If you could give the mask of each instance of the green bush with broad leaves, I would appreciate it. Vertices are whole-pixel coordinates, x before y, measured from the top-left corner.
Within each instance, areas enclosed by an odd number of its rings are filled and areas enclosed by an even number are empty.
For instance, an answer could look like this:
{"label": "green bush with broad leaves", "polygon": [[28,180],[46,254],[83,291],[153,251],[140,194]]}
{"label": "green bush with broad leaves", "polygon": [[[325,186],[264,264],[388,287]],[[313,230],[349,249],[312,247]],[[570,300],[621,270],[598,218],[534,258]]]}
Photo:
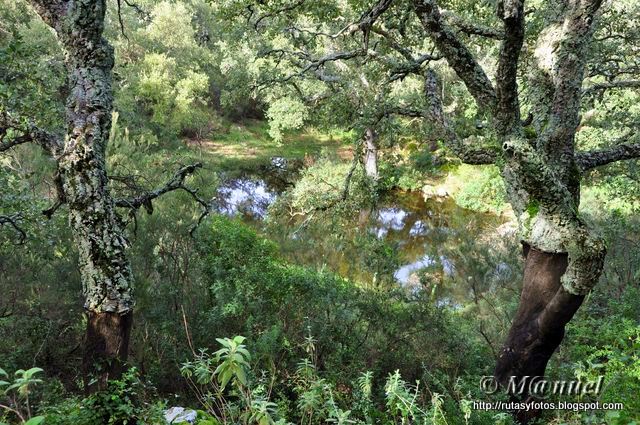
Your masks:
{"label": "green bush with broad leaves", "polygon": [[17,419],[19,424],[26,425],[38,425],[44,422],[45,416],[33,416],[29,396],[36,384],[42,383],[42,379],[35,376],[44,371],[40,368],[35,367],[27,370],[22,369],[15,371],[13,380],[9,381],[9,375],[4,369],[0,368],[0,425],[4,425],[3,418],[13,417],[13,419]]}

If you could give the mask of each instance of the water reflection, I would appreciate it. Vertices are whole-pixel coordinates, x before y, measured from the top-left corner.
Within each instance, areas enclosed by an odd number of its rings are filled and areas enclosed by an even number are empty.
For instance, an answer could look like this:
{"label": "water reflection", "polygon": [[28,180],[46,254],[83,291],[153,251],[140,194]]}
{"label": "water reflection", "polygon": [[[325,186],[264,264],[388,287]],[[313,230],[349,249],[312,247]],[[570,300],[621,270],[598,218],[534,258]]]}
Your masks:
{"label": "water reflection", "polygon": [[[414,262],[401,267],[394,272],[394,278],[400,283],[405,285],[410,283],[411,278],[415,276],[416,272],[433,265],[437,262],[427,254],[425,256]],[[416,284],[419,282],[415,282]]]}
{"label": "water reflection", "polygon": [[413,237],[422,236],[426,235],[428,231],[428,228],[425,223],[421,220],[417,220],[412,226],[409,231],[409,235]]}
{"label": "water reflection", "polygon": [[390,230],[401,231],[405,226],[404,220],[409,214],[401,208],[392,207],[390,208],[381,208],[378,212],[378,220],[380,227],[376,231],[376,233],[379,238],[384,237]]}
{"label": "water reflection", "polygon": [[[488,227],[496,227],[497,218],[460,209],[452,201],[436,202],[425,201],[419,194],[399,193],[382,200],[377,210],[355,212],[353,219],[337,224],[328,218],[313,225],[306,224],[305,217],[292,218],[282,213],[271,221],[271,227],[263,224],[270,206],[285,188],[271,185],[260,179],[242,178],[227,181],[220,186],[218,193],[218,209],[221,213],[234,216],[239,215],[252,224],[267,232],[269,237],[280,243],[284,255],[297,263],[329,268],[345,277],[364,283],[376,284],[385,279],[413,289],[421,288],[423,279],[432,291],[437,289],[439,302],[455,307],[460,299],[468,297],[465,289],[459,287],[457,296],[443,289],[447,278],[453,276],[457,272],[456,264],[461,257],[451,257],[458,247],[462,236],[476,238]],[[380,259],[372,257],[371,251],[363,250],[361,243],[355,241],[368,233],[374,239],[392,249],[394,257],[400,264],[389,268],[376,262]],[[503,263],[496,267],[493,278],[502,278],[510,272],[508,266]]]}
{"label": "water reflection", "polygon": [[257,179],[234,179],[226,182],[219,187],[217,195],[217,211],[225,215],[234,216],[240,214],[251,217],[255,219],[262,219],[266,216],[268,208],[275,200],[277,195],[275,191],[269,189],[265,181]]}

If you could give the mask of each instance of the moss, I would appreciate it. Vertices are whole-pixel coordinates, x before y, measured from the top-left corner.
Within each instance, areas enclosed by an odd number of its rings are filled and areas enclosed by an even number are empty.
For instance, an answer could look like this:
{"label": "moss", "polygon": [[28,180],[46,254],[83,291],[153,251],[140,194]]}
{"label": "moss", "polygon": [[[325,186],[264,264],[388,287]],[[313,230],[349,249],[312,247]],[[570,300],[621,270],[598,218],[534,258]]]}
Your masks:
{"label": "moss", "polygon": [[531,199],[527,205],[526,210],[529,216],[530,220],[536,217],[538,213],[540,210],[540,205],[538,201],[534,199]]}
{"label": "moss", "polygon": [[528,126],[523,128],[525,138],[526,138],[529,140],[536,140],[538,136],[537,132],[536,131],[533,127]]}

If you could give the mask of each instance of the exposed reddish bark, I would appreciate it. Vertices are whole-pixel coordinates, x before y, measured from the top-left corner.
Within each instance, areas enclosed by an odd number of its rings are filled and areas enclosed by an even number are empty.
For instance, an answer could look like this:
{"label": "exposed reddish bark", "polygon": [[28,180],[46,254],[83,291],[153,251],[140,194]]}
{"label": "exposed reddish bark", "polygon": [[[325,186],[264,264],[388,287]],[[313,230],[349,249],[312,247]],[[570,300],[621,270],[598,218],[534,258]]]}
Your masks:
{"label": "exposed reddish bark", "polygon": [[122,315],[116,313],[88,311],[87,316],[87,329],[83,362],[83,367],[85,375],[87,392],[105,388],[109,379],[117,379],[122,375],[128,355],[129,343],[133,319],[133,312]]}
{"label": "exposed reddish bark", "polygon": [[[522,377],[539,377],[544,376],[547,363],[563,339],[566,325],[571,319],[582,303],[584,296],[571,294],[564,289],[560,280],[568,266],[568,255],[564,253],[546,253],[524,244],[523,253],[525,257],[525,266],[522,291],[519,306],[506,341],[497,361],[495,376],[503,388],[509,389],[508,382],[514,376],[519,384]],[[516,412],[516,416],[521,423],[526,423],[540,413],[533,411]],[[522,394],[513,394],[514,398],[525,401],[530,397],[526,392]],[[553,320],[546,319],[551,312]]]}

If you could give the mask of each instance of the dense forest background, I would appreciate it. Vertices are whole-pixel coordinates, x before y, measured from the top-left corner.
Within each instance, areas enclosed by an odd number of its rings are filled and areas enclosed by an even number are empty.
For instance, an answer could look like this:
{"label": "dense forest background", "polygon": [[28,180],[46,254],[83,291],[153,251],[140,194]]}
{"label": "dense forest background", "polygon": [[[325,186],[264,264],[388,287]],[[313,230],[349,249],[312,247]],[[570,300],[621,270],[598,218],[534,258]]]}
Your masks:
{"label": "dense forest background", "polygon": [[[424,68],[438,74],[438,92],[451,127],[468,142],[491,143],[494,123],[436,47],[412,28],[413,8],[401,0],[390,7],[387,20],[364,30],[356,25],[372,14],[368,1],[125,1],[107,1],[104,37],[114,47],[113,106],[106,156],[109,184],[128,240],[136,303],[126,373],[90,395],[83,363],[87,321],[76,247],[65,205],[56,205],[59,195],[55,161],[38,145],[25,143],[0,152],[0,423],[89,424],[162,424],[168,407],[182,406],[198,410],[197,424],[259,423],[508,424],[516,421],[508,412],[473,410],[473,401],[502,399],[478,386],[482,376],[491,376],[518,307],[524,265],[518,225],[501,173],[501,165],[468,165],[448,145],[435,119],[425,119]],[[594,380],[603,375],[605,383],[599,396],[568,396],[559,400],[623,402],[624,410],[544,411],[539,423],[568,424],[630,424],[640,420],[640,241],[638,163],[631,159],[585,172],[580,188],[579,216],[605,238],[608,253],[600,279],[567,327],[564,340],[547,365],[546,375],[555,379]],[[602,149],[621,140],[634,140],[640,118],[639,1],[626,0],[602,4],[588,54],[575,144],[583,151]],[[64,52],[55,34],[27,2],[0,0],[0,110],[62,135],[67,127],[65,108],[70,91]],[[440,1],[444,15],[493,79],[502,32],[493,1]],[[528,1],[524,62],[534,61],[533,42],[544,26],[545,1]],[[523,114],[538,117],[534,76],[518,73]],[[178,177],[182,178],[168,193],[134,204],[126,203]]]}

